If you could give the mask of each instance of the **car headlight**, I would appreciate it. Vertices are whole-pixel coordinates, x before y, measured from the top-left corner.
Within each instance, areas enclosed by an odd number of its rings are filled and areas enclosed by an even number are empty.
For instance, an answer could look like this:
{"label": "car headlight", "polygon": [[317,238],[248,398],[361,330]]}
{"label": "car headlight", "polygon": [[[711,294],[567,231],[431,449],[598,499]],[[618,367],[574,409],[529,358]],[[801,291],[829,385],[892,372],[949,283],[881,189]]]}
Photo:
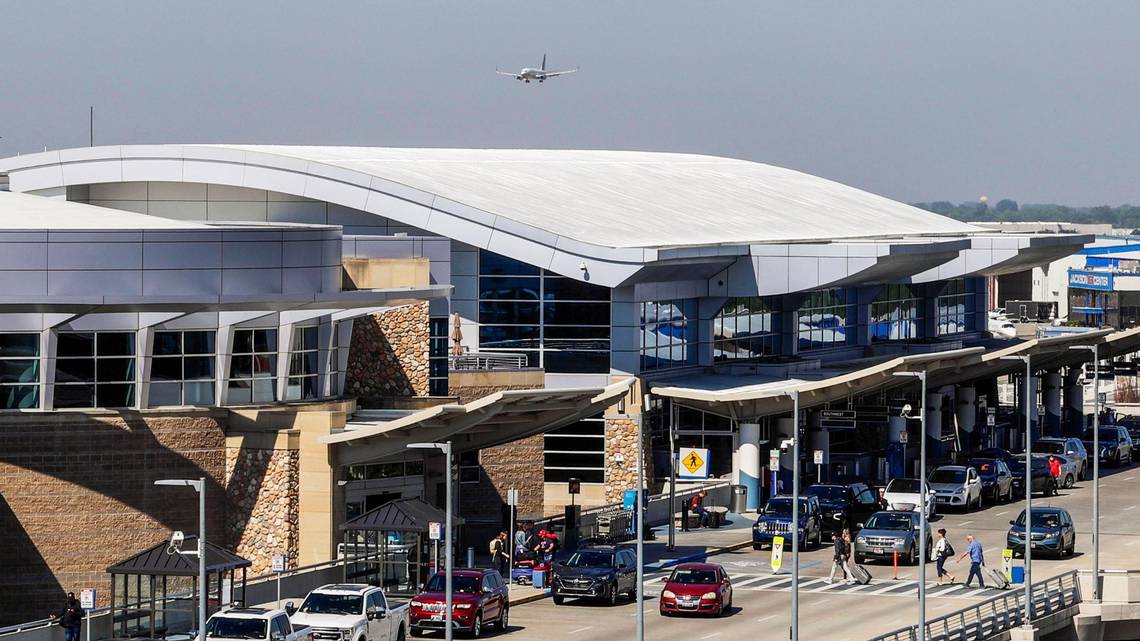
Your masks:
{"label": "car headlight", "polygon": [[354,629],[350,628],[340,629],[342,639],[346,640],[351,639]]}
{"label": "car headlight", "polygon": [[412,607],[423,607],[425,604],[422,602],[417,601],[413,600],[408,604]]}
{"label": "car headlight", "polygon": [[861,543],[866,543],[866,538],[862,536],[858,536],[856,539],[856,542]]}
{"label": "car headlight", "polygon": [[906,539],[904,538],[895,538],[893,541],[895,546],[905,545],[906,543]]}
{"label": "car headlight", "polygon": [[717,593],[715,592],[706,592],[708,593],[703,594],[701,598],[703,600],[707,600],[716,599],[717,597]]}
{"label": "car headlight", "polygon": [[459,604],[454,604],[454,609],[460,610],[464,610],[472,608],[471,604],[467,603],[461,603]]}
{"label": "car headlight", "polygon": [[674,598],[677,596],[670,590],[664,590],[661,595],[664,598]]}

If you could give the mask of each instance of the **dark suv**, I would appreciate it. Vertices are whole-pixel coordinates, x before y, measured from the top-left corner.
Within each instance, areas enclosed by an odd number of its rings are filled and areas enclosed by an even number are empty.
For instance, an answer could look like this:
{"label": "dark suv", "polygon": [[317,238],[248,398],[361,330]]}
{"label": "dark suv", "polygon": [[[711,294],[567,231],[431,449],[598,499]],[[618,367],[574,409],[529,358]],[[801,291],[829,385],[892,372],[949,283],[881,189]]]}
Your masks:
{"label": "dark suv", "polygon": [[[1051,472],[1046,459],[1040,456],[1034,456],[1032,460],[1032,492],[1049,496],[1057,494],[1057,482]],[[1015,497],[1024,497],[1025,468],[1024,457],[1010,462],[1009,469],[1013,476],[1012,488]]]}
{"label": "dark suv", "polygon": [[633,598],[636,592],[636,556],[632,550],[613,546],[591,546],[581,548],[567,559],[556,564],[551,589],[554,605],[561,605],[566,597],[580,597],[604,600],[613,606],[621,594],[626,594]]}
{"label": "dark suv", "polygon": [[818,499],[814,496],[802,496],[799,500],[799,525],[794,529],[792,525],[792,496],[778,495],[770,499],[764,507],[753,527],[753,549],[760,550],[765,545],[773,545],[775,537],[783,537],[785,547],[792,545],[793,530],[799,535],[800,550],[807,549],[810,545],[820,546],[822,542],[822,514]]}
{"label": "dark suv", "polygon": [[866,521],[871,515],[886,508],[885,504],[880,498],[876,489],[861,481],[847,484],[815,484],[807,488],[803,494],[818,497],[823,518],[822,525],[824,532],[831,534],[838,533],[854,524]]}
{"label": "dark suv", "polygon": [[[1133,442],[1127,430],[1123,427],[1114,425],[1106,426],[1101,425],[1099,429],[1099,453],[1100,461],[1118,466],[1123,465],[1126,460],[1130,464],[1133,459]],[[1093,450],[1093,435],[1092,428],[1088,428],[1082,439],[1089,456],[1097,455]]]}

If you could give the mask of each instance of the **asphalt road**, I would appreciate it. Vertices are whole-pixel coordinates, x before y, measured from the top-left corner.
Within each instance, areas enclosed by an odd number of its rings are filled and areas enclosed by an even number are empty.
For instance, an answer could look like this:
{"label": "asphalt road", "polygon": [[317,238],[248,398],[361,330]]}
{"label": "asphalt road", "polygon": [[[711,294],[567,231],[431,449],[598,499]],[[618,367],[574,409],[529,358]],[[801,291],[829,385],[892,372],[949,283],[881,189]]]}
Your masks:
{"label": "asphalt road", "polygon": [[[917,621],[917,567],[900,567],[898,581],[893,580],[891,565],[868,564],[874,578],[869,586],[828,586],[821,580],[830,569],[830,551],[827,547],[801,554],[800,638],[806,640],[861,641]],[[790,576],[783,580],[771,576],[768,551],[739,550],[709,559],[724,564],[735,584],[734,609],[726,618],[663,618],[658,614],[656,596],[661,588],[661,574],[647,575],[646,638],[656,641],[702,641],[737,638],[787,640],[790,621]],[[634,638],[636,604],[626,601],[615,607],[572,601],[559,607],[547,599],[513,608],[510,629],[503,637],[516,641],[549,641],[556,638],[577,641],[611,641]],[[1136,568],[1140,547],[1140,466],[1121,470],[1105,468],[1101,486],[1101,568]],[[932,527],[945,527],[958,552],[965,550],[965,535],[972,534],[983,544],[988,562],[998,568],[1010,520],[1018,516],[1023,504],[1019,501],[966,514],[952,513],[938,516]],[[1078,568],[1091,567],[1091,482],[1085,482],[1048,500],[1035,498],[1035,505],[1052,505],[1068,509],[1078,525],[1077,554],[1064,560],[1034,558],[1033,575],[1034,582]],[[993,590],[935,587],[933,562],[928,567],[928,619],[951,612],[998,592]],[[962,582],[968,571],[968,562],[946,565]],[[790,554],[785,551],[785,569],[790,565]]]}

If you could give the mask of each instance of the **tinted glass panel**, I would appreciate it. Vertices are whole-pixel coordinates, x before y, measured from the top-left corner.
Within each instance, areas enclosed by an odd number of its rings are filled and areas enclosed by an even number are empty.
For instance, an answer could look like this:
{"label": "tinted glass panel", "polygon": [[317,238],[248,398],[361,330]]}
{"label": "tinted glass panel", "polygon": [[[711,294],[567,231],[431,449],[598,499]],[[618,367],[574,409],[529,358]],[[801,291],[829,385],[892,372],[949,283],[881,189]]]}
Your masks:
{"label": "tinted glass panel", "polygon": [[154,383],[150,384],[149,401],[150,406],[169,406],[182,404],[181,395],[181,384],[177,383]]}
{"label": "tinted glass panel", "polygon": [[539,327],[529,326],[508,327],[498,326],[481,326],[479,330],[480,346],[486,348],[533,348],[539,346]]}
{"label": "tinted glass panel", "polygon": [[98,382],[109,382],[130,381],[134,381],[134,366],[135,362],[133,358],[113,359],[104,358],[96,360],[96,376]]}
{"label": "tinted glass panel", "polygon": [[234,332],[234,345],[232,353],[248,353],[252,352],[253,343],[252,332],[247,330],[239,330]]}
{"label": "tinted glass panel", "polygon": [[254,377],[259,377],[274,376],[276,372],[276,358],[272,356],[255,355],[253,358],[254,372]]}
{"label": "tinted glass panel", "polygon": [[544,300],[567,300],[610,301],[610,292],[609,288],[566,278],[546,277],[544,285]]}
{"label": "tinted glass panel", "polygon": [[94,359],[58,359],[56,362],[56,383],[79,382],[89,382],[94,380],[95,372]]}
{"label": "tinted glass panel", "polygon": [[183,352],[187,354],[212,354],[215,350],[215,332],[209,331],[189,331],[183,333]]}
{"label": "tinted glass panel", "polygon": [[544,474],[545,480],[549,482],[561,483],[566,482],[571,478],[577,478],[584,483],[600,483],[604,482],[604,471],[600,469],[574,470],[552,469],[547,469]]}
{"label": "tinted glass panel", "polygon": [[134,384],[98,384],[96,387],[97,402],[100,407],[127,407],[133,405],[134,401]]}
{"label": "tinted glass panel", "polygon": [[57,357],[80,356],[90,356],[94,354],[94,333],[61,333],[58,334],[57,349]]}
{"label": "tinted glass panel", "polygon": [[272,352],[277,350],[277,330],[255,330],[253,340],[254,352]]}
{"label": "tinted glass panel", "polygon": [[151,363],[151,380],[156,381],[176,381],[181,379],[182,375],[182,361],[181,357],[171,357],[159,358],[155,357]]}
{"label": "tinted glass panel", "polygon": [[532,275],[539,275],[539,268],[501,255],[486,251],[480,251],[480,274]]}
{"label": "tinted glass panel", "polygon": [[540,279],[532,277],[489,277],[485,276],[480,278],[480,299],[512,300],[538,300],[540,296]]}
{"label": "tinted glass panel", "polygon": [[549,324],[574,325],[609,325],[610,307],[608,303],[543,303],[543,321]]}
{"label": "tinted glass panel", "polygon": [[0,409],[30,409],[37,408],[39,404],[39,388],[36,386],[4,386],[0,388]]}
{"label": "tinted glass panel", "polygon": [[211,356],[193,356],[184,358],[184,376],[186,380],[205,379],[213,379],[215,371],[215,359]]}
{"label": "tinted glass panel", "polygon": [[253,370],[253,356],[238,356],[236,355],[231,358],[231,363],[230,378],[248,378],[252,376]]}
{"label": "tinted glass panel", "polygon": [[0,383],[38,382],[38,360],[31,359],[25,360],[13,360],[0,360]]}
{"label": "tinted glass panel", "polygon": [[94,407],[94,385],[56,385],[54,393],[54,406],[58,408],[71,408]]}
{"label": "tinted glass panel", "polygon": [[98,334],[96,343],[97,355],[102,356],[110,356],[133,355],[135,352],[135,334],[131,332],[104,332]]}
{"label": "tinted glass panel", "polygon": [[479,315],[480,323],[487,324],[537,324],[539,320],[539,302],[506,302],[498,301],[488,302],[484,301],[479,303]]}
{"label": "tinted glass panel", "polygon": [[153,355],[157,356],[170,355],[177,355],[181,353],[181,332],[155,332],[154,337]]}
{"label": "tinted glass panel", "polygon": [[545,369],[550,372],[563,373],[605,373],[609,371],[609,352],[563,351],[549,351],[545,351]]}
{"label": "tinted glass panel", "polygon": [[30,357],[38,356],[39,352],[39,334],[0,334],[0,357],[21,357],[25,356]]}
{"label": "tinted glass panel", "polygon": [[189,405],[199,405],[204,406],[213,405],[215,402],[214,382],[205,382],[203,383],[184,383],[184,404]]}

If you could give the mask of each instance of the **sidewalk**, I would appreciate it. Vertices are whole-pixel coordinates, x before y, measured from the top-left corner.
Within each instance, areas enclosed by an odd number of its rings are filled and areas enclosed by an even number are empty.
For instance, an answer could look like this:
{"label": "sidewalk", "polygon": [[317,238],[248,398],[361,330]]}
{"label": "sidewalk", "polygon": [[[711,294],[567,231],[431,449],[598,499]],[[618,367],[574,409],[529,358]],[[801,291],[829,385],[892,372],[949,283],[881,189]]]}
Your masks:
{"label": "sidewalk", "polygon": [[[685,562],[702,561],[711,556],[751,545],[751,529],[756,520],[756,513],[740,515],[729,512],[727,516],[727,523],[719,528],[708,528],[683,532],[679,530],[675,531],[675,548],[671,551],[667,550],[668,526],[654,528],[655,539],[644,541],[645,572],[654,572]],[[510,605],[520,605],[549,597],[549,589],[540,590],[529,586],[512,584],[510,588]],[[627,541],[622,546],[634,546],[636,541]]]}

